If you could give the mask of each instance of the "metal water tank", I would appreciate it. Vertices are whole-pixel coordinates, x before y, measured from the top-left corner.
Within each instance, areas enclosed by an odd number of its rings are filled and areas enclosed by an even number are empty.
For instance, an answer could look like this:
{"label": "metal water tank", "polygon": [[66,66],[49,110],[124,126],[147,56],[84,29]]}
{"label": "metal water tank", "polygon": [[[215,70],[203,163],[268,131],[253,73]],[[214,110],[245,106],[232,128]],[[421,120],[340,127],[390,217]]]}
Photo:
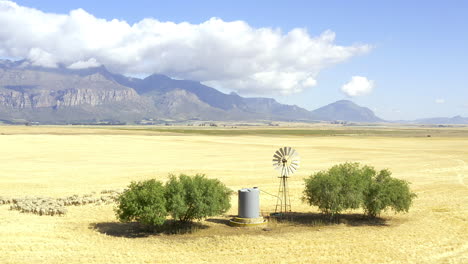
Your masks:
{"label": "metal water tank", "polygon": [[238,193],[238,217],[241,218],[258,218],[260,217],[259,208],[260,208],[259,201],[259,190],[256,186],[252,188],[244,188],[239,190]]}

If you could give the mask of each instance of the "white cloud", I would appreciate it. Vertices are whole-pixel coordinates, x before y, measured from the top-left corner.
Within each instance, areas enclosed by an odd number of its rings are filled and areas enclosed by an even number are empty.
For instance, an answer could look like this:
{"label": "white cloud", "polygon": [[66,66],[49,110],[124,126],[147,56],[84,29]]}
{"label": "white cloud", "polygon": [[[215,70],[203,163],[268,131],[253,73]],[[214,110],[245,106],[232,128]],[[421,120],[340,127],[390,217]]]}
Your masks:
{"label": "white cloud", "polygon": [[374,81],[370,80],[369,81],[366,77],[358,76],[353,76],[350,81],[342,86],[341,90],[347,95],[351,97],[365,95],[370,93],[373,89],[375,85],[374,86]]}
{"label": "white cloud", "polygon": [[32,65],[38,66],[51,67],[55,67],[57,66],[57,62],[53,55],[39,48],[31,48],[27,56],[31,62]]}
{"label": "white cloud", "polygon": [[200,24],[164,22],[148,18],[131,25],[124,21],[115,19],[111,20],[100,19],[81,9],[72,10],[67,14],[58,14],[46,13],[36,9],[20,6],[13,2],[0,0],[0,52],[3,56],[28,58],[33,64],[54,67],[60,63],[72,68],[95,66],[99,64],[106,65],[111,71],[134,75],[157,73],[167,74],[172,77],[196,80],[243,93],[273,93],[288,94],[298,92],[316,85],[316,78],[322,69],[347,60],[354,56],[368,52],[372,48],[368,45],[358,45],[342,46],[335,44],[335,33],[327,30],[318,36],[312,36],[304,29],[297,28],[285,33],[278,29],[266,28],[254,28],[242,21],[226,22],[219,18],[213,18]]}
{"label": "white cloud", "polygon": [[97,62],[95,58],[90,58],[89,60],[85,61],[80,61],[73,63],[72,64],[68,66],[68,68],[73,69],[81,69],[93,67],[97,67],[101,65],[101,64]]}
{"label": "white cloud", "polygon": [[435,103],[438,104],[444,104],[445,103],[445,99],[441,98],[439,98],[435,100]]}

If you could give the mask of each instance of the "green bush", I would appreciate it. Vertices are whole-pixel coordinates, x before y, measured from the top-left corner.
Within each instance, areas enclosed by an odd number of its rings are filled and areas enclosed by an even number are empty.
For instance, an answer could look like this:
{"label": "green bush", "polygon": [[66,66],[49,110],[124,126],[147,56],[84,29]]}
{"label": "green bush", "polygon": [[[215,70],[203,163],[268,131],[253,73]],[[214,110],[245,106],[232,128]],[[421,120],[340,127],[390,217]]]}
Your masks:
{"label": "green bush", "polygon": [[373,167],[367,166],[360,166],[359,163],[346,163],[336,165],[326,171],[321,171],[316,173],[305,179],[305,189],[303,194],[303,200],[311,205],[316,206],[324,213],[332,217],[345,210],[356,209],[362,207],[367,215],[374,217],[378,215],[389,207],[396,212],[407,212],[413,200],[416,195],[410,191],[408,183],[405,181],[393,178],[388,170],[381,170],[378,174]]}
{"label": "green bush", "polygon": [[116,214],[118,219],[123,222],[137,221],[149,226],[157,226],[161,225],[165,222],[167,214],[166,206],[166,202],[164,194],[164,187],[161,182],[152,179],[141,182],[132,182],[127,189],[118,197],[117,202]]}
{"label": "green bush", "polygon": [[363,207],[367,215],[374,217],[380,214],[384,210],[391,208],[395,213],[404,212],[408,212],[413,200],[416,196],[416,194],[412,193],[409,188],[409,183],[403,180],[397,179],[391,177],[391,172],[387,170],[381,170],[377,176],[373,178],[370,184],[364,193]]}
{"label": "green bush", "polygon": [[230,195],[232,192],[223,184],[219,180],[206,178],[202,175],[189,176],[181,174],[178,178],[170,174],[169,180],[164,186],[161,182],[154,179],[140,182],[132,182],[127,189],[117,199],[117,206],[115,210],[117,218],[122,222],[136,221],[149,226],[160,226],[164,224],[168,215],[172,216],[176,220],[183,222],[190,222],[196,219],[200,220],[206,217],[221,214],[227,211],[230,207]]}
{"label": "green bush", "polygon": [[361,206],[363,199],[363,193],[373,173],[375,173],[374,169],[368,166],[360,167],[358,163],[346,163],[333,166],[327,171],[320,171],[305,179],[305,187],[303,199],[311,205],[317,206],[324,213],[332,217],[344,210],[352,209],[356,209]]}
{"label": "green bush", "polygon": [[183,222],[190,222],[196,219],[200,220],[207,217],[221,214],[227,211],[230,207],[230,194],[233,192],[217,179],[208,179],[201,175],[198,174],[192,177],[182,174],[177,177],[171,174],[169,181],[165,184],[166,191],[165,196],[167,203],[167,210],[173,218]]}

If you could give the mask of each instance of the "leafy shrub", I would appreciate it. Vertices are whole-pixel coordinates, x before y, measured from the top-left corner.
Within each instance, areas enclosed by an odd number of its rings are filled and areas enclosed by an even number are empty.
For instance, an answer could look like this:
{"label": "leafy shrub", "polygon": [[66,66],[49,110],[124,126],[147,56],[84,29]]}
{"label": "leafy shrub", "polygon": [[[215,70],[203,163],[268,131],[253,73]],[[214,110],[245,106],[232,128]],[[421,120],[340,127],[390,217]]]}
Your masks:
{"label": "leafy shrub", "polygon": [[172,175],[169,180],[164,186],[161,182],[154,179],[140,182],[132,182],[129,186],[117,199],[117,206],[115,210],[118,219],[123,222],[137,221],[148,226],[160,226],[164,224],[168,215],[170,215],[176,220],[184,222],[190,222],[196,219],[200,220],[206,217],[220,214],[226,212],[230,207],[230,197],[231,191],[223,184],[219,180],[206,178],[202,175],[189,176],[181,174],[178,178]]}
{"label": "leafy shrub", "polygon": [[190,222],[195,219],[200,220],[206,217],[221,214],[227,211],[230,207],[230,194],[233,192],[217,179],[208,179],[201,175],[198,174],[192,177],[182,174],[177,177],[171,175],[169,180],[166,184],[166,191],[165,196],[167,203],[167,210],[173,218],[183,222]]}
{"label": "leafy shrub", "polygon": [[137,221],[150,226],[157,226],[161,225],[165,222],[167,214],[164,187],[161,182],[153,179],[141,182],[132,182],[129,186],[117,199],[117,203],[116,214],[118,219],[123,222]]}
{"label": "leafy shrub", "polygon": [[408,212],[413,200],[417,196],[410,191],[408,182],[403,180],[397,179],[391,177],[391,172],[387,170],[381,170],[377,176],[373,178],[370,184],[364,193],[363,207],[367,215],[374,217],[380,214],[384,210],[391,208],[395,213],[404,212]]}
{"label": "leafy shrub", "polygon": [[303,199],[311,205],[317,206],[324,213],[332,217],[336,214],[348,209],[355,209],[361,206],[363,199],[363,193],[372,175],[376,173],[373,168],[366,166],[361,168],[358,163],[345,163],[334,166],[326,171],[320,171],[305,179],[305,187]]}
{"label": "leafy shrub", "polygon": [[305,179],[305,187],[303,200],[310,204],[318,207],[322,212],[332,217],[345,210],[352,209],[363,208],[367,215],[374,217],[378,215],[389,207],[396,212],[407,212],[413,200],[416,195],[410,191],[409,184],[405,181],[393,178],[389,170],[381,170],[378,174],[373,167],[367,166],[360,166],[359,163],[345,163],[336,165],[326,171],[321,171],[316,173]]}

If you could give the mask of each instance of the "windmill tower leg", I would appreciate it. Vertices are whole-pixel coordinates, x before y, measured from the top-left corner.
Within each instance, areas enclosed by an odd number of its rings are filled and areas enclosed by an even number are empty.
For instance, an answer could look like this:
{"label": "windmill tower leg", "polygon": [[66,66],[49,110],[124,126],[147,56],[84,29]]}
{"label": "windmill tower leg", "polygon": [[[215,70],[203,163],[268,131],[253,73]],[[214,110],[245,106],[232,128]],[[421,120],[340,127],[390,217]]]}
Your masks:
{"label": "windmill tower leg", "polygon": [[291,212],[291,205],[289,192],[288,187],[287,176],[285,176],[283,181],[284,187],[284,212]]}
{"label": "windmill tower leg", "polygon": [[[280,182],[276,205],[275,210],[275,214],[276,212],[283,213],[290,212],[291,210],[291,205],[289,193],[288,189],[287,176],[284,176],[280,177]],[[278,210],[279,207],[279,212]]]}
{"label": "windmill tower leg", "polygon": [[288,182],[288,178],[287,176],[284,180],[285,198],[284,196],[285,201],[284,206],[284,211],[287,212],[291,212],[291,196],[289,194]]}
{"label": "windmill tower leg", "polygon": [[[282,212],[283,210],[283,184],[282,177],[280,177],[280,183],[278,191],[276,207],[275,208],[275,213]],[[279,206],[279,210],[278,212],[278,208]]]}

